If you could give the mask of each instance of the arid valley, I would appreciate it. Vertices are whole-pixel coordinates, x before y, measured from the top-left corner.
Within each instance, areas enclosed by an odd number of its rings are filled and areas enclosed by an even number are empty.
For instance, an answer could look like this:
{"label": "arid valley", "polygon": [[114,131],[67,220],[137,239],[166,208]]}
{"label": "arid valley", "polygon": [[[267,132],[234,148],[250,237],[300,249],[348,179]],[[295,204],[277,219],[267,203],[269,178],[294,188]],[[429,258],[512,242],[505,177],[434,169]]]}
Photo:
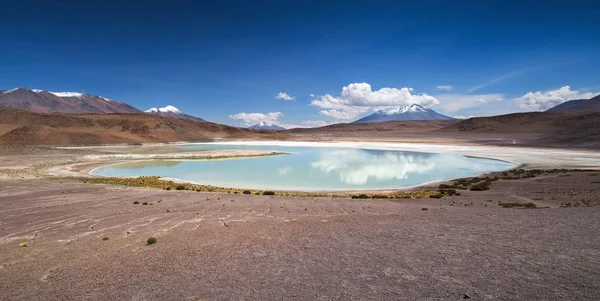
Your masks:
{"label": "arid valley", "polygon": [[[0,265],[2,298],[13,300],[32,299],[42,295],[49,299],[217,300],[314,299],[368,299],[389,300],[432,299],[457,300],[466,297],[487,300],[553,299],[558,296],[566,300],[592,299],[600,292],[598,255],[600,242],[596,234],[600,225],[600,154],[594,150],[489,146],[456,135],[448,144],[449,136],[432,137],[411,133],[420,141],[404,144],[402,148],[423,149],[492,157],[524,163],[515,172],[486,174],[492,181],[488,191],[457,189],[455,194],[445,194],[438,198],[399,198],[305,195],[298,193],[270,195],[200,191],[193,188],[178,189],[150,188],[91,183],[87,166],[120,160],[168,152],[175,159],[189,153],[177,150],[178,144],[162,145],[65,148],[23,146],[2,148],[1,156]],[[399,143],[379,142],[390,138],[357,137],[327,136],[330,143],[389,146]],[[205,152],[208,156],[254,155],[239,152]],[[442,191],[437,183],[411,190]],[[519,169],[545,171],[527,176]],[[147,237],[155,237],[158,243],[147,245]],[[296,135],[291,144],[308,137]]]}
{"label": "arid valley", "polygon": [[600,1],[339,1],[65,1],[3,1],[0,32],[0,301],[33,300],[227,301],[232,300],[377,300],[600,300],[600,18]]}

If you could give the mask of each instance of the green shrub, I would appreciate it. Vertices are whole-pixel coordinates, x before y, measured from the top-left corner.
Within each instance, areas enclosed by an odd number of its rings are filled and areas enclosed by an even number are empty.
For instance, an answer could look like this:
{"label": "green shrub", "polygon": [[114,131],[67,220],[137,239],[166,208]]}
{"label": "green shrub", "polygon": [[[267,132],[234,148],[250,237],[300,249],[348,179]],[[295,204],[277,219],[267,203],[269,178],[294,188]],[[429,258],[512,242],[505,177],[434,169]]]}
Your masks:
{"label": "green shrub", "polygon": [[109,237],[103,237],[102,240],[105,241],[109,240]]}
{"label": "green shrub", "polygon": [[138,201],[134,201],[133,204],[140,204],[140,202]]}
{"label": "green shrub", "polygon": [[374,194],[376,195],[372,195],[371,198],[376,199],[387,199],[391,197],[389,195],[381,194]]}
{"label": "green shrub", "polygon": [[171,187],[166,187],[165,190],[171,190]]}
{"label": "green shrub", "polygon": [[148,205],[148,202],[143,202],[142,205]]}
{"label": "green shrub", "polygon": [[352,195],[352,199],[367,199],[371,197],[365,194],[360,194],[358,195]]}
{"label": "green shrub", "polygon": [[525,208],[530,209],[537,208],[537,206],[535,204],[531,203],[512,203],[508,202],[510,203],[499,203],[498,205],[503,207],[504,208]]}
{"label": "green shrub", "polygon": [[489,187],[491,183],[492,182],[486,181],[471,186],[470,190],[473,191],[482,191],[491,189]]}
{"label": "green shrub", "polygon": [[243,193],[244,194],[252,194],[252,192],[248,190],[244,190]]}
{"label": "green shrub", "polygon": [[265,191],[261,194],[266,195],[275,195],[275,192],[271,191]]}
{"label": "green shrub", "polygon": [[157,242],[157,239],[153,237],[149,237],[147,240],[147,244],[149,245],[154,244]]}
{"label": "green shrub", "polygon": [[457,193],[455,189],[439,189],[438,192],[442,194],[451,196],[456,194]]}
{"label": "green shrub", "polygon": [[176,188],[176,190],[184,190],[187,188],[183,185],[178,185]]}

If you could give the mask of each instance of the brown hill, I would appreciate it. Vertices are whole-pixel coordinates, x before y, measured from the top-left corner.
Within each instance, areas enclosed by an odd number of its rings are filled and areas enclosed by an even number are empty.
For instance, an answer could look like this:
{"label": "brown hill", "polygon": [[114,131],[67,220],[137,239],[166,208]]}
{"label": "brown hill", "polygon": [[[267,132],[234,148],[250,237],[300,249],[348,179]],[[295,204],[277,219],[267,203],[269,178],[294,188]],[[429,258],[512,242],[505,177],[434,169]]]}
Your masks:
{"label": "brown hill", "polygon": [[460,121],[456,120],[416,120],[414,121],[391,121],[383,122],[361,123],[345,123],[335,124],[317,128],[299,128],[288,130],[289,133],[296,134],[334,133],[347,132],[369,132],[373,131],[382,132],[426,132],[440,129],[455,124]]}
{"label": "brown hill", "polygon": [[516,134],[521,133],[536,134],[536,139],[533,139],[526,144],[534,145],[537,144],[541,145],[563,147],[577,147],[596,148],[600,147],[600,112],[578,115],[563,114],[557,113],[536,112],[532,113],[520,113],[488,117],[471,118],[438,130],[436,132],[447,133],[460,133],[464,134],[475,133],[501,133]]}
{"label": "brown hill", "polygon": [[596,112],[600,112],[600,95],[590,99],[580,99],[568,101],[558,105],[546,111],[546,112],[559,113],[578,114],[582,114]]}
{"label": "brown hill", "polygon": [[232,127],[213,123],[156,116],[147,114],[88,114],[36,113],[19,110],[0,108],[0,145],[10,146],[19,145],[79,145],[124,143],[195,141],[207,141],[218,138],[283,139],[288,134],[269,131],[256,131]]}
{"label": "brown hill", "polygon": [[30,90],[22,87],[6,91],[0,91],[0,106],[16,109],[26,110],[41,113],[57,112],[68,113],[142,113],[139,110],[125,103],[94,95],[71,92],[52,92],[40,90]]}

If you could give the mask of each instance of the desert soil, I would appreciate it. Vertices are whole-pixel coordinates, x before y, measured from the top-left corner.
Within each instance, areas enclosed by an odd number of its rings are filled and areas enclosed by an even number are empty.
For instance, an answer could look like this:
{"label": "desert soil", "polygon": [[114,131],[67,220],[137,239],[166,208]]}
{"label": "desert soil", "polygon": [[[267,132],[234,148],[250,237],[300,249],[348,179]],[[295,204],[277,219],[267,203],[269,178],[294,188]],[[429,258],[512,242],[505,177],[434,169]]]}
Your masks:
{"label": "desert soil", "polygon": [[[221,194],[122,187],[46,178],[45,170],[51,165],[79,162],[83,156],[104,153],[98,150],[3,150],[0,154],[4,179],[0,180],[0,298],[4,300],[387,300],[459,300],[468,296],[476,300],[596,300],[600,292],[600,171],[545,175],[537,178],[495,181],[489,191],[460,191],[461,195],[434,199],[377,199],[309,198]],[[541,209],[510,209],[499,206],[503,202],[534,203]],[[157,244],[147,245],[146,239],[151,236],[157,238]],[[26,241],[29,247],[18,247]]]}

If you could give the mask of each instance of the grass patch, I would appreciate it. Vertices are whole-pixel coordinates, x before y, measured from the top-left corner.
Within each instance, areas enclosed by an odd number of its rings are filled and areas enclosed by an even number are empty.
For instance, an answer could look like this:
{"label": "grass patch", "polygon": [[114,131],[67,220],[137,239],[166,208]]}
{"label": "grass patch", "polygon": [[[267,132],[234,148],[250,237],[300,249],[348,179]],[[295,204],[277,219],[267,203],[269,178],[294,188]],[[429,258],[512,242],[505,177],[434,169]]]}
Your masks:
{"label": "grass patch", "polygon": [[19,247],[28,247],[29,245],[29,243],[27,242],[23,242],[19,244]]}
{"label": "grass patch", "polygon": [[491,183],[492,182],[486,181],[474,185],[470,187],[470,190],[473,191],[483,191],[491,189],[489,187]]}
{"label": "grass patch", "polygon": [[509,202],[507,203],[499,203],[498,205],[504,208],[517,208],[522,209],[520,208],[529,209],[534,209],[538,207],[535,204],[531,203],[521,203]]}
{"label": "grass patch", "polygon": [[148,205],[148,202],[143,202],[142,205]]}
{"label": "grass patch", "polygon": [[153,237],[149,237],[147,240],[147,245],[155,244],[157,241],[157,239]]}
{"label": "grass patch", "polygon": [[458,194],[456,193],[458,192],[454,189],[440,189],[437,191],[441,194],[450,196]]}
{"label": "grass patch", "polygon": [[[208,185],[202,185],[187,183],[177,183],[170,180],[165,180],[158,176],[142,176],[135,178],[126,178],[108,177],[85,179],[89,183],[95,183],[127,186],[132,187],[141,187],[154,188],[168,190],[187,190],[218,193],[243,194],[258,195],[272,195],[294,197],[336,197],[362,199],[377,198],[388,198],[392,199],[405,198],[414,199],[436,197],[440,192],[427,189],[387,193],[369,194],[332,193],[304,192],[268,191],[256,190],[245,190],[219,187]],[[440,185],[440,189],[445,189],[450,191],[460,189],[464,190],[469,189],[471,185],[482,181],[491,182],[494,178],[486,178],[476,177],[458,180],[451,185],[445,184]],[[69,178],[74,180],[81,181],[81,178]]]}

